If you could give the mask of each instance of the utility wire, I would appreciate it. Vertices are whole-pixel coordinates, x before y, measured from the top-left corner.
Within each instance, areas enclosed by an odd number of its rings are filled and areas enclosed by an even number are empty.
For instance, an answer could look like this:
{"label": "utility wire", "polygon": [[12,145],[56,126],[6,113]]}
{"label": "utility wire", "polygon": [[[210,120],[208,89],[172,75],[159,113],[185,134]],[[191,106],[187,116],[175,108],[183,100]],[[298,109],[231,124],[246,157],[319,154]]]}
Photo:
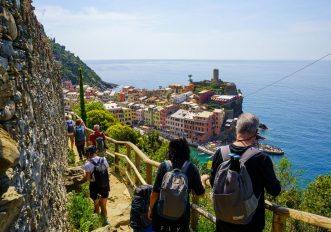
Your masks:
{"label": "utility wire", "polygon": [[284,80],[289,78],[299,72],[309,67],[322,60],[331,55],[331,52],[327,54],[312,62],[291,73],[271,83],[261,88],[260,88],[253,92],[247,95],[246,98],[259,92],[271,86]]}
{"label": "utility wire", "polygon": [[[273,86],[273,85],[282,81],[288,78],[289,78],[299,72],[309,67],[322,60],[331,55],[331,52],[327,54],[312,62],[291,73],[269,84],[263,87],[258,89],[251,93],[245,96],[245,98],[246,98],[259,92],[269,87]],[[222,103],[222,107],[226,106],[233,103],[233,101],[230,101],[230,102],[223,104]]]}

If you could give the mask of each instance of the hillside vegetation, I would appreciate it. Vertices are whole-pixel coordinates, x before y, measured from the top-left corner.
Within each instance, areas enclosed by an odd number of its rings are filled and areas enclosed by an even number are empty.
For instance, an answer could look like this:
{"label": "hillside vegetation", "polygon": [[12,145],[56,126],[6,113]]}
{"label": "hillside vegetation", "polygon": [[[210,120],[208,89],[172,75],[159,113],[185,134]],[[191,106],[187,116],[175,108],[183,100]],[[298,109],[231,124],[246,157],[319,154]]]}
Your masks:
{"label": "hillside vegetation", "polygon": [[69,51],[66,50],[66,47],[55,42],[55,39],[50,39],[50,43],[53,50],[54,59],[61,63],[61,75],[63,80],[71,80],[73,84],[77,85],[79,82],[79,68],[82,68],[82,71],[84,82],[85,83],[91,86],[97,87],[101,89],[112,88],[116,87],[116,84],[112,84],[102,81],[102,79],[89,67],[77,56]]}

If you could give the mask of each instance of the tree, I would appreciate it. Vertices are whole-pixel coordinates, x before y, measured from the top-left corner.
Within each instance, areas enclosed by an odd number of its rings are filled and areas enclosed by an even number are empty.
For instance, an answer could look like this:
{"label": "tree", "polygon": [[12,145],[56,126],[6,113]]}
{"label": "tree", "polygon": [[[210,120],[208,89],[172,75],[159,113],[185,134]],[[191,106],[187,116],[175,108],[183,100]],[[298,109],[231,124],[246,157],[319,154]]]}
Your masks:
{"label": "tree", "polygon": [[139,132],[124,124],[116,124],[112,126],[111,126],[107,129],[106,134],[110,137],[116,140],[125,141],[129,141],[135,144],[138,142],[138,139],[140,136]]}
{"label": "tree", "polygon": [[144,152],[152,159],[157,161],[161,161],[165,159],[166,157],[167,152],[168,148],[168,142],[160,139],[159,134],[159,132],[149,132],[139,138],[138,147]]}
{"label": "tree", "polygon": [[87,113],[87,127],[92,128],[96,124],[100,125],[100,129],[104,131],[105,131],[111,126],[119,122],[117,120],[113,115],[113,114],[107,111],[103,110],[92,110]]}
{"label": "tree", "polygon": [[88,102],[85,107],[86,109],[87,114],[89,111],[96,110],[102,110],[106,111],[106,110],[102,103],[97,101],[90,101],[92,102]]}
{"label": "tree", "polygon": [[277,177],[281,184],[282,190],[281,194],[276,198],[269,196],[268,198],[272,200],[274,202],[283,206],[291,208],[299,209],[303,196],[298,184],[298,180],[302,172],[301,170],[297,171],[293,171],[293,169],[292,165],[286,156],[280,160],[278,165],[275,165],[275,168]]}
{"label": "tree", "polygon": [[320,175],[312,182],[308,185],[304,193],[303,209],[309,212],[327,217],[331,217],[331,175]]}
{"label": "tree", "polygon": [[80,100],[80,108],[81,116],[83,121],[86,122],[87,117],[86,119],[85,103],[84,96],[83,81],[82,70],[80,67],[79,71],[80,75],[79,80],[79,84]]}
{"label": "tree", "polygon": [[188,75],[189,79],[189,82],[192,84],[193,83],[192,74],[190,74]]}

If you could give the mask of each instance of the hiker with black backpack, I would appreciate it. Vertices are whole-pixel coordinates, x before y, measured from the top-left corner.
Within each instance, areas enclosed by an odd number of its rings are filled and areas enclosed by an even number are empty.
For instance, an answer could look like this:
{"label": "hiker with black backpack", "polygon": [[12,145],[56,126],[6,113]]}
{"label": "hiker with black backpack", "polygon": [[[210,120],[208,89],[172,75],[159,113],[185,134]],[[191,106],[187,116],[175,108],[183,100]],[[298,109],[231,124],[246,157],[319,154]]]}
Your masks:
{"label": "hiker with black backpack", "polygon": [[269,156],[260,151],[255,147],[258,135],[259,120],[255,115],[248,113],[243,113],[238,119],[236,129],[236,141],[232,144],[228,146],[222,146],[214,155],[210,179],[210,183],[213,188],[213,203],[216,216],[216,231],[221,232],[262,232],[265,225],[265,217],[264,198],[265,190],[273,196],[277,196],[281,190],[280,182],[277,179],[274,171],[273,164]]}
{"label": "hiker with black backpack", "polygon": [[77,119],[76,122],[75,128],[74,129],[75,143],[80,159],[81,161],[85,155],[85,127],[84,123],[81,119]]}
{"label": "hiker with black backpack", "polygon": [[89,183],[90,197],[94,202],[95,213],[99,214],[101,209],[101,213],[104,217],[106,221],[106,224],[109,224],[107,217],[107,211],[106,207],[107,201],[109,194],[110,189],[109,182],[109,177],[108,170],[109,166],[107,160],[103,157],[97,156],[95,146],[91,145],[86,148],[86,153],[89,159],[86,163],[84,168],[85,170],[86,179]]}
{"label": "hiker with black backpack", "polygon": [[150,207],[148,216],[152,221],[153,231],[168,231],[185,232],[189,231],[190,217],[189,193],[193,190],[194,194],[198,196],[204,194],[205,190],[205,181],[208,177],[208,175],[200,176],[198,169],[194,164],[190,162],[190,148],[185,138],[178,139],[170,140],[168,151],[169,160],[162,162],[159,167],[151,195],[150,200]]}
{"label": "hiker with black backpack", "polygon": [[75,122],[72,120],[71,115],[67,115],[69,114],[65,115],[65,117],[67,128],[67,135],[70,141],[70,145],[72,151],[73,150],[74,140],[74,130]]}
{"label": "hiker with black backpack", "polygon": [[103,155],[104,150],[107,149],[106,142],[106,138],[104,133],[102,132],[100,132],[100,126],[98,125],[94,125],[93,129],[94,131],[89,137],[90,143],[95,146],[99,155]]}

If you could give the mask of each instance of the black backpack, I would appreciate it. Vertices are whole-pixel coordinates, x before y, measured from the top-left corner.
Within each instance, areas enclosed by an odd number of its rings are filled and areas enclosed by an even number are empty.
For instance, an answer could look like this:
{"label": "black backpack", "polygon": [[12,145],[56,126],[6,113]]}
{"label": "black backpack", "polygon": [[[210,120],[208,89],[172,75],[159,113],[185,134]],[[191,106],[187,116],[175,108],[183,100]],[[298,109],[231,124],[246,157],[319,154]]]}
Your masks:
{"label": "black backpack", "polygon": [[99,157],[98,163],[97,163],[91,159],[90,161],[94,166],[94,168],[92,172],[92,175],[94,178],[96,186],[100,188],[104,188],[109,187],[109,180],[108,169],[107,167],[104,163],[104,159],[102,156],[100,159]]}
{"label": "black backpack", "polygon": [[141,185],[135,189],[134,195],[131,206],[130,219],[130,224],[131,228],[138,230],[147,228],[151,223],[148,218],[148,214],[150,199],[151,192],[153,187],[150,185]]}

